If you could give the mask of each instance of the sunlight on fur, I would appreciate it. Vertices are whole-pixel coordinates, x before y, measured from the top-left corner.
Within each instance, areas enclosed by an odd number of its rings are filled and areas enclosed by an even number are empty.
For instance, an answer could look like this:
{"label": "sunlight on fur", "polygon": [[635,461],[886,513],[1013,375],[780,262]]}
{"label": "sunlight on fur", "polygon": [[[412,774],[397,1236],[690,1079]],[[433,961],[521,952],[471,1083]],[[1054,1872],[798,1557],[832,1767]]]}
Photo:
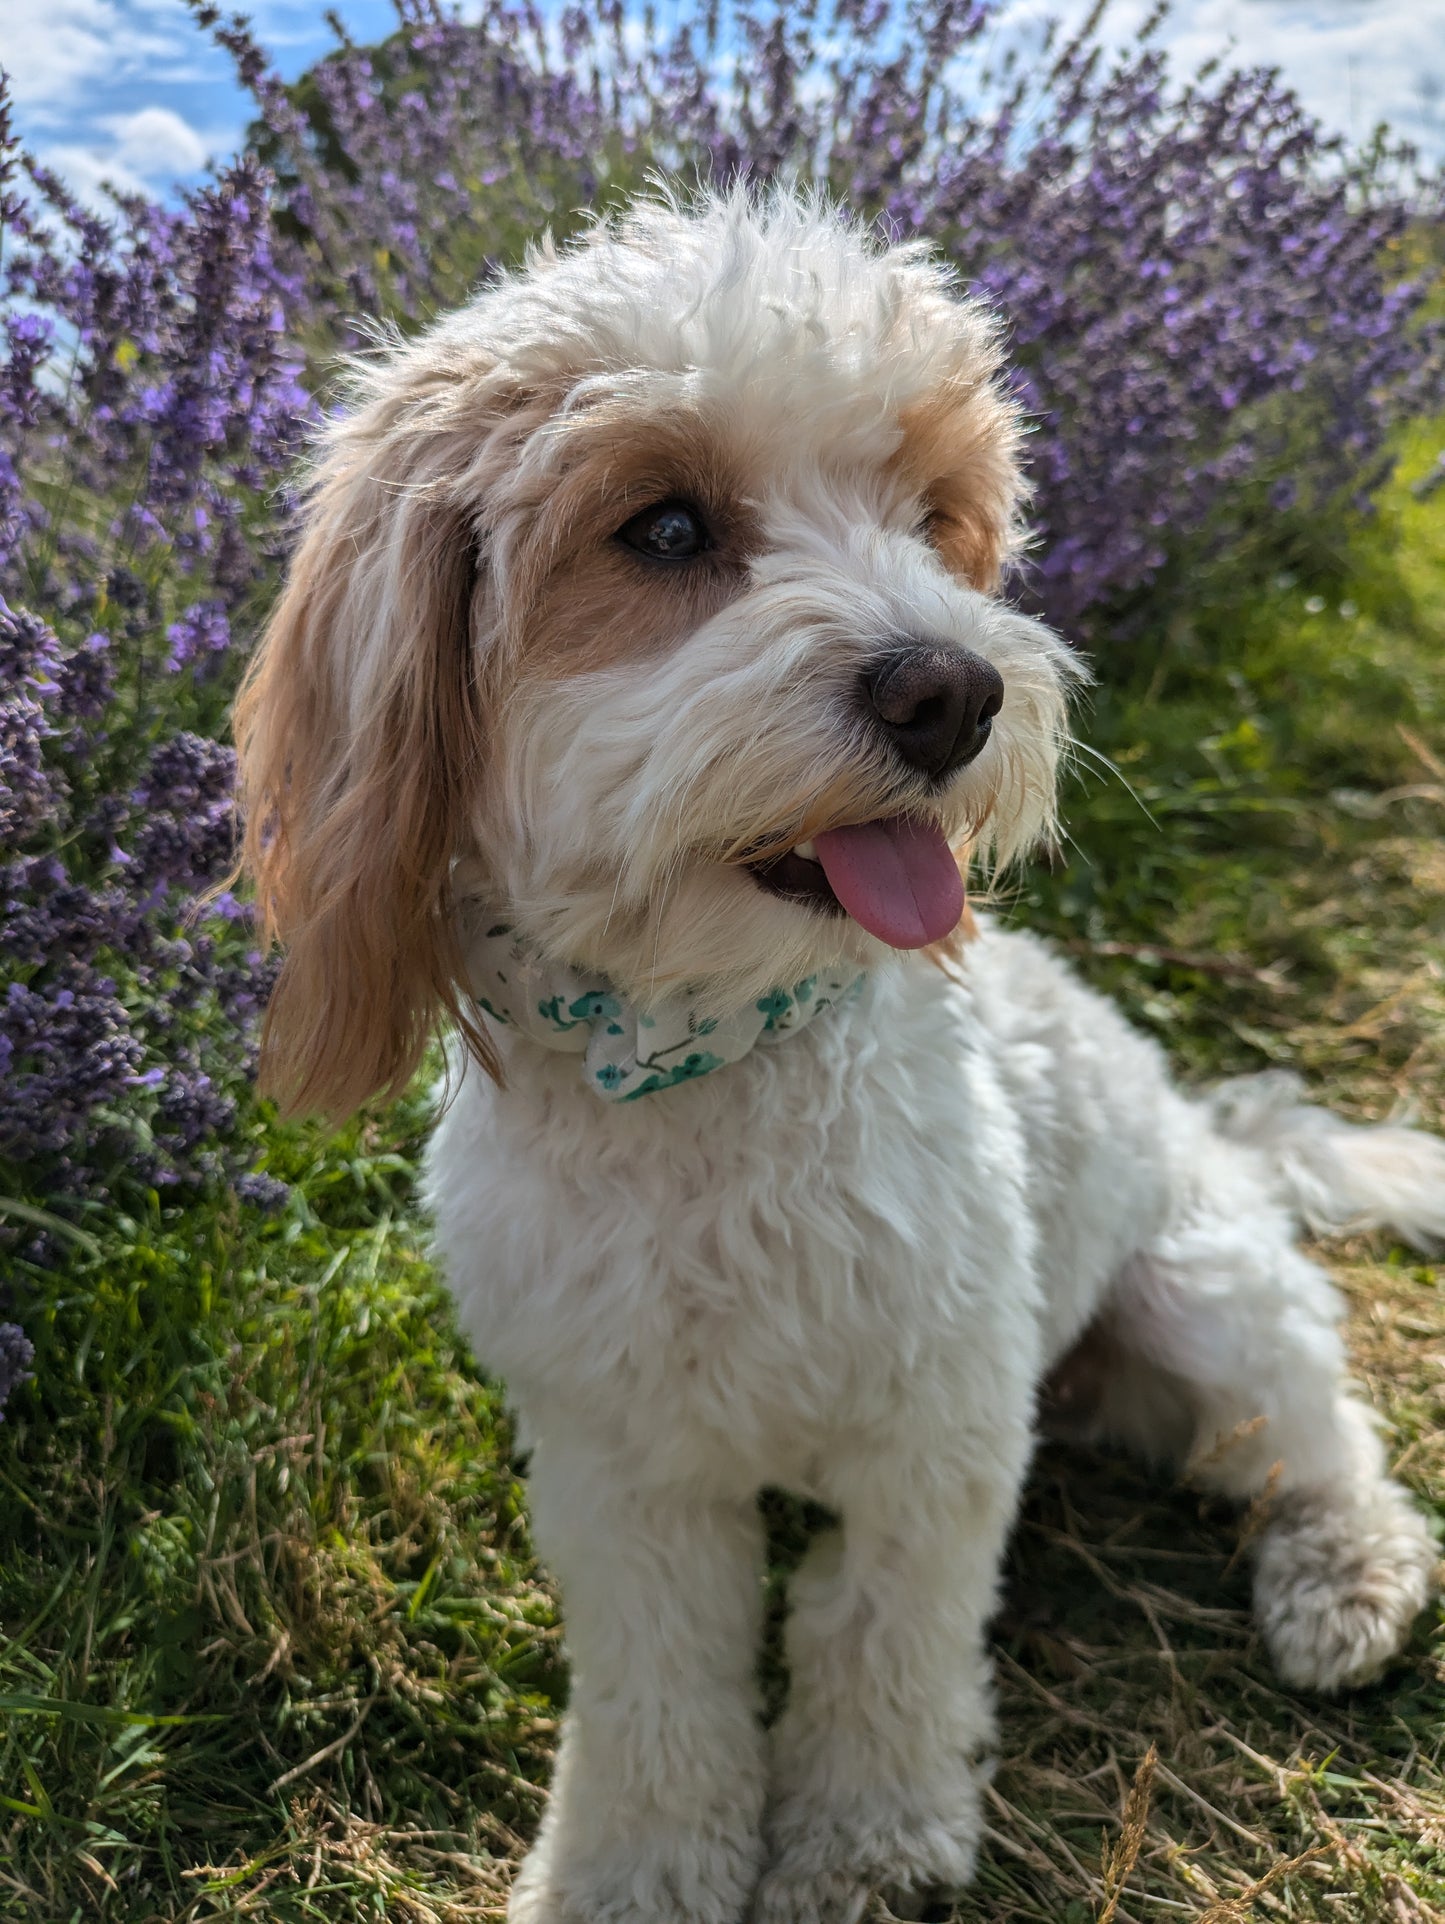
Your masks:
{"label": "sunlight on fur", "polygon": [[[1409,1129],[1349,1129],[1276,1084],[1238,1083],[1206,1103],[1175,1088],[1162,1054],[1038,942],[969,914],[952,848],[1007,863],[1049,829],[1077,657],[1003,596],[1022,537],[1021,429],[995,322],[920,245],[888,246],[815,197],[732,193],[646,199],[565,252],[546,245],[416,340],[388,344],[353,368],[348,402],[319,440],[290,576],[236,711],[247,848],[266,927],[287,946],[265,1046],[269,1085],[293,1105],[343,1113],[407,1080],[438,1024],[454,1032],[455,1093],[427,1154],[426,1190],[461,1323],[518,1408],[537,1543],[562,1587],[573,1684],[547,1816],[510,1899],[514,1924],[852,1924],[876,1892],[909,1917],[972,1877],[994,1722],[986,1635],[1046,1383],[1076,1435],[1125,1443],[1220,1495],[1256,1503],[1256,1612],[1273,1663],[1297,1687],[1336,1690],[1375,1676],[1400,1648],[1430,1588],[1434,1541],[1388,1467],[1377,1424],[1346,1373],[1336,1293],[1297,1232],[1384,1224],[1422,1243],[1445,1236],[1445,1145]],[[800,1492],[838,1514],[791,1584],[788,1705],[769,1732],[756,1714],[765,1484]]]}

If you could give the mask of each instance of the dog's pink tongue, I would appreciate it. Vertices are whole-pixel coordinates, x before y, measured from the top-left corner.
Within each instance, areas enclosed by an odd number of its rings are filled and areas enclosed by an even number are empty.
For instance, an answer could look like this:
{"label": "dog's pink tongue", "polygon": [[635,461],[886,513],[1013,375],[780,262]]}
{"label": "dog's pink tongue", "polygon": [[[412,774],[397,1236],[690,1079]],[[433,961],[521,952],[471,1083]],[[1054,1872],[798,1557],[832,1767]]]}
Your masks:
{"label": "dog's pink tongue", "polygon": [[964,886],[961,873],[940,827],[897,816],[822,832],[813,838],[816,853],[835,895],[848,913],[869,932],[897,949],[919,948],[943,938],[957,925],[964,909]]}

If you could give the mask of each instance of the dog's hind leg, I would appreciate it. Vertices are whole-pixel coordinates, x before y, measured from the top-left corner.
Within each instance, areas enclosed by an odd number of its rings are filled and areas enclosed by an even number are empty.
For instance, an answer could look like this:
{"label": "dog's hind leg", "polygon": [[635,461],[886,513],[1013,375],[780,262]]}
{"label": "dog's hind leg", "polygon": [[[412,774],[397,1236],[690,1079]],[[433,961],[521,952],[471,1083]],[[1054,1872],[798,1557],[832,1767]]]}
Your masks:
{"label": "dog's hind leg", "polygon": [[1183,1471],[1196,1486],[1259,1505],[1263,1520],[1255,1538],[1255,1611],[1277,1669],[1291,1684],[1329,1690],[1368,1680],[1398,1650],[1429,1594],[1436,1549],[1425,1520],[1388,1471],[1378,1423],[1349,1376],[1340,1333],[1341,1305],[1328,1275],[1296,1246],[1286,1199],[1256,1155],[1210,1133],[1177,1186],[1173,1221],[1124,1268],[1093,1331],[1054,1374],[1051,1402],[1076,1429],[1127,1445]]}

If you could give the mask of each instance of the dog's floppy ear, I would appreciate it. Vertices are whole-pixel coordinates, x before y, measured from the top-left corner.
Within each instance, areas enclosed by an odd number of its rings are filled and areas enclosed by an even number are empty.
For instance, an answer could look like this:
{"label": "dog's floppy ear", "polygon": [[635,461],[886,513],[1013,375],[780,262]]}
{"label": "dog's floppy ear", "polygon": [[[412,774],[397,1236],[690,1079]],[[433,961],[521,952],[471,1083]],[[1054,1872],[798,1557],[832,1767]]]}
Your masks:
{"label": "dog's floppy ear", "polygon": [[325,431],[286,586],[235,705],[240,795],[245,822],[242,862],[255,878],[262,930],[287,948],[262,1041],[262,1084],[290,1112],[314,1108],[340,1119],[376,1093],[399,1091],[417,1065],[438,1018],[449,1012],[486,1068],[496,1072],[496,1055],[457,990],[459,964],[449,896],[449,871],[465,834],[467,799],[485,749],[473,610],[478,591],[478,513],[488,446],[498,438],[503,406],[485,369],[465,369],[420,346],[401,349],[360,373],[355,407]]}

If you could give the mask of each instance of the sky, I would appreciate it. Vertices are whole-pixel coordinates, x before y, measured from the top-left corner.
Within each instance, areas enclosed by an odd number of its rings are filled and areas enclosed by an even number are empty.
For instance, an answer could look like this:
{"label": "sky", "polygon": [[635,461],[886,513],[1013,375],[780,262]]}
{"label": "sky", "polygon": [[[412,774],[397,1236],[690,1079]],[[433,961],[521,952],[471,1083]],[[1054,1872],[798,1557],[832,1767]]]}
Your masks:
{"label": "sky", "polygon": [[[194,24],[181,0],[0,0],[0,63],[11,77],[20,129],[32,147],[85,197],[96,198],[104,181],[157,194],[202,177],[208,162],[233,152],[249,115],[225,57]],[[1445,0],[1178,0],[1161,36],[1183,72],[1230,48],[1241,64],[1278,64],[1312,111],[1333,129],[1363,140],[1381,118],[1416,142],[1430,159],[1445,161]],[[324,0],[252,0],[247,8],[260,39],[287,78],[295,76],[333,43],[322,17]],[[1089,0],[1004,0],[994,32],[1029,44],[1047,18],[1077,21]],[[395,23],[389,0],[338,0],[335,8],[355,40],[377,39]],[[1105,39],[1127,46],[1149,9],[1150,0],[1115,0],[1105,18]]]}

